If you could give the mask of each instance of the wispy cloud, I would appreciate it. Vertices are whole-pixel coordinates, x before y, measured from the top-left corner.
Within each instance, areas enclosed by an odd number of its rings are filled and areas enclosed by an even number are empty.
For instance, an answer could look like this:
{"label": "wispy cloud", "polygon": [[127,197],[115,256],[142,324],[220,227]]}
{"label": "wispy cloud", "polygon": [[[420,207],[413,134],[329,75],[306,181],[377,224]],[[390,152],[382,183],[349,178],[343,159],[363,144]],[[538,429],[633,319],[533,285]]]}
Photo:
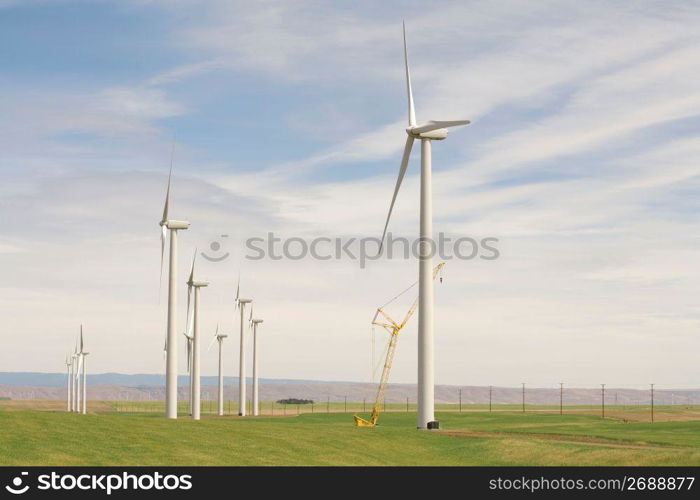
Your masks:
{"label": "wispy cloud", "polygon": [[[28,89],[10,73],[2,82],[0,129],[3,149],[0,214],[6,222],[0,249],[7,284],[0,289],[0,310],[13,311],[6,327],[44,336],[36,370],[48,365],[68,337],[57,334],[82,321],[93,325],[96,364],[105,370],[161,371],[163,312],[157,303],[158,227],[172,132],[178,131],[173,210],[194,224],[182,237],[182,256],[222,234],[229,234],[234,258],[220,267],[203,264],[213,283],[206,293],[206,329],[220,322],[233,332],[230,305],[245,236],[274,230],[287,234],[380,235],[404,140],[405,109],[400,22],[406,18],[419,119],[469,118],[474,122],[433,147],[436,230],[500,238],[501,259],[495,262],[448,262],[445,285],[438,289],[439,382],[516,384],[525,373],[532,384],[563,379],[631,383],[646,377],[681,384],[698,373],[670,369],[685,363],[696,349],[698,275],[691,264],[698,259],[697,212],[700,94],[696,88],[699,9],[688,2],[637,2],[437,3],[427,16],[420,3],[341,6],[301,1],[276,3],[134,1],[130,8],[167,26],[143,43],[162,45],[167,64],[149,59],[140,70],[76,88],[52,83],[56,70]],[[254,294],[269,327],[267,376],[364,379],[372,308],[413,280],[415,262],[377,262],[361,273],[352,262],[272,262],[242,263],[249,293]],[[418,159],[415,153],[391,226],[396,233],[413,234],[417,229]],[[241,158],[243,147],[263,153],[271,149],[289,151],[289,158],[253,170]],[[394,380],[413,381],[415,344],[403,343]],[[342,351],[347,362],[293,363],[287,354],[301,349],[325,360]],[[16,353],[27,353],[36,346],[30,336],[12,338]],[[636,360],[653,358],[659,351],[653,374]],[[594,375],[589,369],[592,358],[602,360]],[[477,374],[496,372],[500,378],[487,380]]]}

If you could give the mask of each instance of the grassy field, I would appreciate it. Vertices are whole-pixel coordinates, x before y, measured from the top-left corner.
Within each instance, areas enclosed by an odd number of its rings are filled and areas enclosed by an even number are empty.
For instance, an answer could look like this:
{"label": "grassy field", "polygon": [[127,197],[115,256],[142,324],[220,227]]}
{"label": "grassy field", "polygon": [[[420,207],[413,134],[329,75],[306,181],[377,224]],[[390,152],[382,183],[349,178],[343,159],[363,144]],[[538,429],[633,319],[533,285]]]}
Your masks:
{"label": "grassy field", "polygon": [[[372,405],[359,402],[339,402],[292,405],[283,405],[271,402],[260,402],[260,413],[264,416],[292,416],[307,413],[332,413],[336,412],[355,413],[369,413]],[[165,404],[161,401],[113,401],[97,402],[89,401],[90,412],[151,413],[163,414]],[[700,405],[656,405],[654,412],[656,422],[694,420],[700,420]],[[651,422],[651,409],[649,405],[606,405],[605,417],[634,422]],[[58,400],[37,400],[21,401],[0,401],[0,408],[55,410],[60,411],[65,408],[65,403]],[[481,404],[462,405],[452,404],[437,404],[435,410],[445,412],[487,412],[490,406]],[[580,415],[601,416],[601,409],[599,405],[568,405],[563,408],[563,414],[568,415],[576,414]],[[545,413],[558,414],[560,410],[558,405],[525,405],[527,413]],[[416,412],[415,404],[390,403],[383,406],[384,412]],[[492,408],[493,412],[522,412],[522,406],[518,404],[494,404]],[[215,401],[202,400],[201,411],[202,415],[215,415],[217,406]],[[238,401],[224,401],[224,414],[230,416],[238,415]],[[183,417],[187,415],[188,403],[180,401],[178,407],[178,411]]]}
{"label": "grassy field", "polygon": [[580,407],[579,412],[560,415],[552,410],[523,412],[505,410],[490,412],[468,407],[464,412],[447,411],[437,414],[444,429],[438,432],[415,431],[415,413],[402,411],[389,412],[381,416],[381,425],[375,428],[355,428],[351,415],[338,411],[247,418],[210,416],[197,423],[185,417],[171,422],[152,412],[134,413],[115,411],[112,403],[95,403],[91,414],[84,416],[54,410],[48,402],[42,411],[23,409],[19,402],[3,402],[0,407],[0,465],[489,465],[700,465],[700,421],[697,409],[659,408],[659,415],[668,417],[653,424],[633,419],[605,418],[585,413],[594,409]]}

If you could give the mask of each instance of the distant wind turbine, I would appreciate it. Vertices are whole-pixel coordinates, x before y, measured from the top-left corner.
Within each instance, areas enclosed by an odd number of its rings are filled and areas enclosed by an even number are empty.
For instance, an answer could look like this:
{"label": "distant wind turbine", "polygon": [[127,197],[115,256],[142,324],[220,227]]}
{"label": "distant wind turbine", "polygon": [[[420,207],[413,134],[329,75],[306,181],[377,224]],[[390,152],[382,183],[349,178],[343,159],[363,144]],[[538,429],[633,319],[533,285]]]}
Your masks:
{"label": "distant wind turbine", "polygon": [[80,408],[80,379],[81,359],[78,348],[79,336],[76,340],[73,357],[75,366],[74,373],[74,392],[73,411],[78,412]]}
{"label": "distant wind turbine", "polygon": [[173,163],[173,157],[171,153],[171,164],[162,218],[160,222],[161,230],[161,269],[160,273],[162,278],[166,236],[169,229],[170,237],[168,302],[166,348],[166,409],[165,414],[167,418],[177,419],[177,346],[176,319],[177,297],[177,231],[188,229],[190,223],[186,221],[169,220],[170,191]]}
{"label": "distant wind turbine", "polygon": [[87,383],[86,376],[86,356],[90,353],[84,350],[83,329],[81,324],[80,331],[80,349],[79,353],[81,361],[82,369],[82,414],[87,414],[86,391],[86,387]]}
{"label": "distant wind turbine", "polygon": [[405,70],[408,99],[408,119],[407,138],[399,171],[382,236],[380,247],[380,253],[397,196],[407,168],[414,139],[421,140],[420,238],[419,255],[418,357],[418,398],[417,428],[422,429],[438,429],[439,425],[434,416],[434,388],[433,289],[432,270],[433,266],[432,245],[433,238],[432,223],[432,193],[431,140],[444,140],[448,134],[447,128],[469,124],[469,120],[443,121],[431,120],[417,126],[407,51],[405,23],[403,29]]}
{"label": "distant wind turbine", "polygon": [[218,385],[217,416],[223,416],[224,412],[223,390],[224,386],[223,379],[223,359],[222,354],[223,340],[228,336],[225,334],[219,334],[219,325],[217,325],[214,337],[208,348],[208,351],[216,340],[218,343]]}
{"label": "distant wind turbine", "polygon": [[190,283],[193,281],[194,267],[196,258],[197,250],[195,249],[193,257],[188,280],[187,295],[186,326],[186,331],[183,333],[186,339],[187,355],[187,371],[189,379],[189,413],[192,417],[194,409],[194,378],[192,370],[193,370],[193,342],[194,338],[193,331],[193,324],[194,318],[191,306],[192,304],[192,295],[193,287]]}
{"label": "distant wind turbine", "polygon": [[246,416],[246,390],[245,367],[245,349],[244,314],[246,304],[251,303],[253,299],[248,299],[240,297],[240,275],[239,277],[237,287],[235,302],[236,306],[240,311],[240,328],[239,379],[239,416]]}
{"label": "distant wind turbine", "polygon": [[77,363],[76,358],[75,349],[70,356],[71,362],[71,407],[70,411],[73,412],[75,411],[76,403],[76,387],[75,372],[77,368]]}
{"label": "distant wind turbine", "polygon": [[186,339],[187,368],[188,378],[188,394],[189,414],[192,415],[193,405],[193,386],[192,363],[192,345],[193,337],[186,332],[182,332]]}
{"label": "distant wind turbine", "polygon": [[200,377],[201,373],[200,362],[200,343],[201,337],[199,332],[200,316],[200,288],[206,287],[209,283],[205,281],[197,281],[194,277],[194,259],[196,259],[196,249],[195,255],[187,284],[189,288],[194,290],[193,319],[192,361],[193,395],[192,419],[196,420],[200,420],[201,403],[201,381]]}
{"label": "distant wind turbine", "polygon": [[72,403],[72,363],[70,354],[66,356],[65,362],[67,369],[67,411],[70,412]]}
{"label": "distant wind turbine", "polygon": [[264,320],[260,319],[252,318],[252,306],[251,309],[251,322],[253,330],[253,394],[252,396],[253,400],[252,407],[253,416],[259,416],[258,384],[258,359],[257,336],[258,325],[262,324]]}

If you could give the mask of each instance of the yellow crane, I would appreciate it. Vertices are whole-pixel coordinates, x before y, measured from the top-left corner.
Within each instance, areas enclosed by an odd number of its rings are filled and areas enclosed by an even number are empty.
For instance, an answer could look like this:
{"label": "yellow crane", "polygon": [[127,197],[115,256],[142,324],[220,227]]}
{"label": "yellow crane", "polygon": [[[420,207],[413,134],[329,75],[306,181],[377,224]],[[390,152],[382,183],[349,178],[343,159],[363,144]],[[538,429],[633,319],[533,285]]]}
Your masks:
{"label": "yellow crane", "polygon": [[[414,313],[418,305],[418,298],[417,296],[401,322],[397,322],[390,317],[383,309],[388,303],[378,308],[372,321],[372,325],[381,326],[390,334],[389,344],[387,350],[383,369],[376,396],[375,402],[369,420],[364,419],[358,415],[354,415],[354,421],[356,426],[370,427],[377,425],[378,417],[384,399],[384,395],[388,384],[390,370],[399,334]],[[444,262],[440,262],[433,270],[433,280],[441,272]],[[389,302],[390,303],[415,285],[415,283],[402,292]]]}

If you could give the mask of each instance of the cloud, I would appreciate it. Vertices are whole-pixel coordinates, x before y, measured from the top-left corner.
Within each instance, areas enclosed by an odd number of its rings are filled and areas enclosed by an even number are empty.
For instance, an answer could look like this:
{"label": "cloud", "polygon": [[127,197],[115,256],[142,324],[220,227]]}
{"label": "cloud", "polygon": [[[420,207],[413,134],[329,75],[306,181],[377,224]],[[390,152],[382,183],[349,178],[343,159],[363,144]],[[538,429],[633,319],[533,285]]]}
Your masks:
{"label": "cloud", "polygon": [[123,88],[109,88],[102,91],[95,97],[96,107],[112,114],[144,120],[151,120],[165,118],[183,114],[184,108],[180,105],[169,100],[166,96],[164,91],[156,89]]}
{"label": "cloud", "polygon": [[[89,324],[95,366],[102,371],[161,371],[164,310],[157,296],[159,255],[158,230],[172,131],[178,130],[173,212],[192,221],[192,227],[181,235],[181,280],[188,255],[226,233],[233,257],[219,266],[202,261],[201,273],[213,282],[203,295],[207,314],[202,327],[211,334],[218,321],[229,335],[237,333],[230,303],[239,270],[265,321],[265,376],[363,380],[367,375],[371,316],[375,307],[415,281],[416,262],[373,262],[361,273],[353,261],[241,261],[243,239],[271,231],[286,235],[379,236],[404,145],[405,109],[400,23],[395,5],[339,7],[299,1],[251,6],[228,2],[134,2],[145,13],[165,20],[169,68],[150,60],[151,73],[120,77],[76,91],[47,83],[28,91],[12,80],[3,82],[2,158],[3,276],[0,310],[11,311],[5,327],[28,335],[12,339],[14,356],[7,369],[42,369],[55,361],[57,371],[76,324]],[[425,15],[422,3],[404,5],[419,119],[470,118],[474,123],[433,146],[435,229],[460,234],[499,237],[499,261],[448,261],[444,285],[437,287],[436,347],[440,383],[518,384],[525,373],[530,384],[569,381],[631,384],[651,378],[671,384],[698,377],[692,370],[673,371],[678,365],[691,366],[698,335],[696,235],[699,96],[695,88],[698,8],[684,3],[540,2],[533,4],[441,3]],[[409,235],[417,232],[419,183],[416,150],[392,219],[392,231]],[[255,169],[233,162],[241,143],[209,141],[223,128],[257,152],[284,147],[291,159]],[[391,380],[412,381],[415,377],[415,321],[407,327]],[[231,127],[229,103],[236,102],[243,127]],[[290,359],[289,352],[307,352],[306,362]],[[205,359],[205,372],[214,373],[214,361]],[[24,366],[31,352],[37,367]],[[316,104],[322,94],[331,107]]]}

